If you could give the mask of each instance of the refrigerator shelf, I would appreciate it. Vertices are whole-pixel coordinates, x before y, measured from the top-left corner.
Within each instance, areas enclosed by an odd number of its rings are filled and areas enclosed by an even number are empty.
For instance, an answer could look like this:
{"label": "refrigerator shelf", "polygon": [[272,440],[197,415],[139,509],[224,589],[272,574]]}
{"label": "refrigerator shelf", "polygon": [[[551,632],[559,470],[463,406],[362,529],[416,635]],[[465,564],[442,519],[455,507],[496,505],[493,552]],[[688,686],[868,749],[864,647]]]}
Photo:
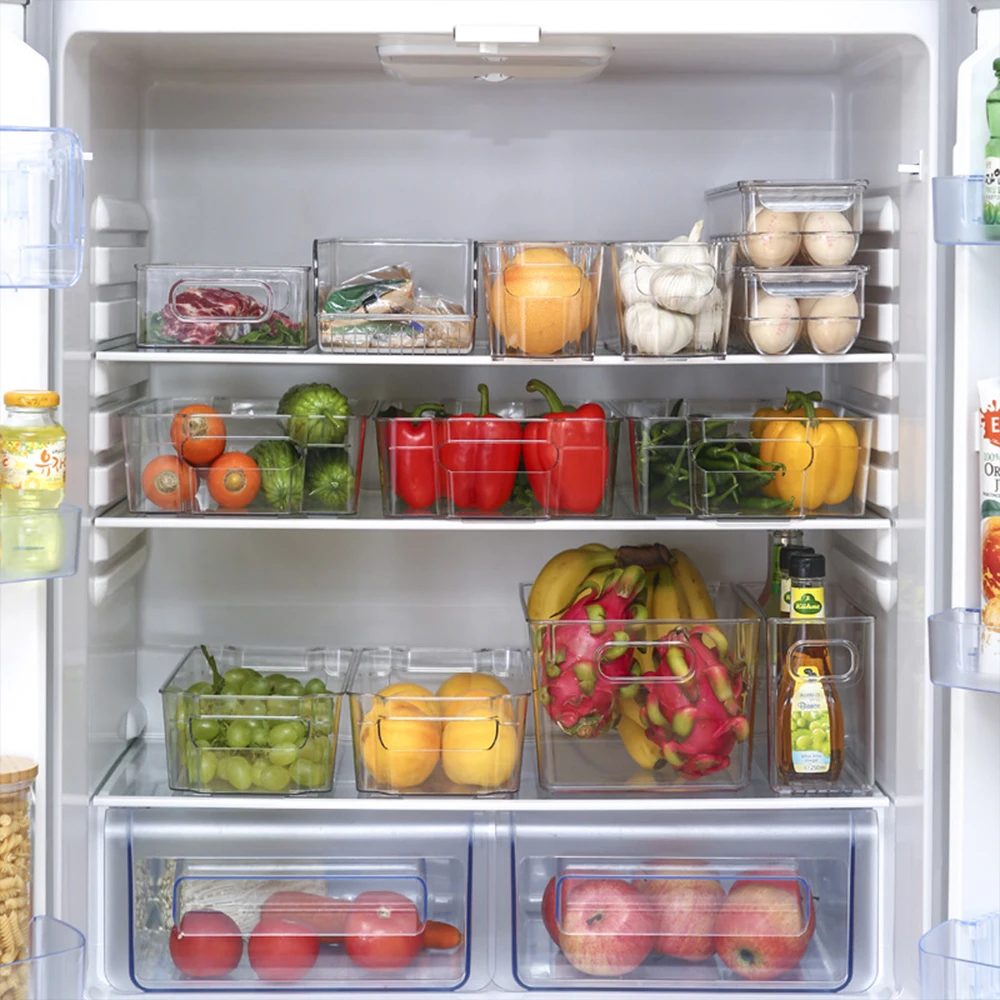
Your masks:
{"label": "refrigerator shelf", "polygon": [[61,504],[58,509],[33,512],[0,510],[0,584],[62,578],[77,573],[81,509],[71,504]]}

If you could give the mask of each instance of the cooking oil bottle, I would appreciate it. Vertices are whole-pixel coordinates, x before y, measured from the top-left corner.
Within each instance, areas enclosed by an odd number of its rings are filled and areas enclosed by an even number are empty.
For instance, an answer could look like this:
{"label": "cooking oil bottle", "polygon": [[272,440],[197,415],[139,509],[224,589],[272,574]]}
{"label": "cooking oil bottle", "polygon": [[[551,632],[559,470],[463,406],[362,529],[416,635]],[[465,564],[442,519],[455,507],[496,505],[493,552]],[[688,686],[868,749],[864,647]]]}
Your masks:
{"label": "cooking oil bottle", "polygon": [[63,561],[63,533],[61,519],[57,511],[65,492],[66,431],[55,419],[55,411],[59,404],[59,394],[50,391],[16,390],[5,393],[6,420],[0,427],[0,574],[7,576],[43,576],[59,569]]}

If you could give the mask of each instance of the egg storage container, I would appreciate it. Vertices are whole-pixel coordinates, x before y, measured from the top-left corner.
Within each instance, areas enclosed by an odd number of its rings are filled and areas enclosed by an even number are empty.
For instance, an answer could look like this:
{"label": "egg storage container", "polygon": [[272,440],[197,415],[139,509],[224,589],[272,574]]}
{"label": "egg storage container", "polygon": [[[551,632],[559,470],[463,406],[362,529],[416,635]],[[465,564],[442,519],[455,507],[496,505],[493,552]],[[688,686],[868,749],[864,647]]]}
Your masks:
{"label": "egg storage container", "polygon": [[602,243],[582,242],[552,243],[480,242],[480,270],[491,351],[494,359],[515,356],[546,358],[574,357],[593,359],[597,337],[598,308],[604,247]]}
{"label": "egg storage container", "polygon": [[921,996],[943,1000],[983,1000],[1000,995],[1000,911],[972,920],[951,919],[939,924],[923,935],[919,943]]}
{"label": "egg storage container", "polygon": [[[552,401],[494,402],[483,396],[475,401],[445,400],[436,411],[413,401],[379,403],[375,420],[379,454],[383,513],[385,517],[410,516],[458,518],[525,518],[608,517],[612,515],[621,418],[611,405],[566,403],[552,395]],[[552,419],[546,415],[554,404],[567,407],[566,419]],[[593,416],[579,409],[583,406],[593,407]],[[480,419],[484,405],[491,416]]]}
{"label": "egg storage container", "polygon": [[[749,783],[756,683],[762,620],[753,598],[734,585],[709,585],[711,617],[691,619],[656,619],[650,606],[641,606],[650,618],[643,618],[629,602],[649,581],[637,566],[605,579],[602,593],[594,592],[587,603],[552,620],[530,619],[527,610],[530,585],[522,584],[521,595],[531,643],[534,678],[535,729],[540,787],[551,792],[690,793],[741,790]],[[603,630],[593,633],[591,615],[604,611]],[[651,596],[646,601],[661,606],[670,603],[666,596]]]}
{"label": "egg storage container", "polygon": [[255,267],[231,266],[198,266],[171,264],[137,264],[138,346],[146,348],[222,348],[304,350],[309,346],[310,289],[310,268],[295,266]]}
{"label": "egg storage container", "polygon": [[319,648],[295,650],[225,647],[192,647],[161,688],[169,783],[173,790],[222,794],[296,794],[329,792],[332,788],[341,700],[352,658],[352,650]]}
{"label": "egg storage container", "polygon": [[528,700],[531,696],[531,675],[522,650],[510,648],[472,650],[380,647],[360,650],[348,687],[357,791],[399,795],[476,795],[509,794],[518,792]]}
{"label": "egg storage container", "polygon": [[638,400],[618,402],[614,405],[624,418],[628,431],[629,458],[634,508],[637,515],[653,517],[690,517],[695,513],[691,464],[691,449],[686,400]]}
{"label": "egg storage container", "polygon": [[13,963],[24,963],[32,957],[30,928],[33,912],[35,875],[33,864],[35,803],[35,783],[39,768],[35,761],[22,756],[0,755],[0,870],[3,881],[3,901],[0,913],[0,996],[7,996],[7,989],[15,990],[25,975],[27,966]]}
{"label": "egg storage container", "polygon": [[128,504],[133,513],[277,516],[298,514],[349,515],[357,512],[368,405],[345,397],[330,387],[329,395],[316,402],[330,415],[288,416],[279,413],[277,400],[195,399],[152,399],[129,408],[122,413]]}
{"label": "egg storage container", "polygon": [[611,258],[622,353],[624,357],[652,356],[657,357],[705,355],[724,357],[727,349],[735,256],[735,241],[698,242],[696,235],[694,242],[684,238],[665,242],[611,243]]}
{"label": "egg storage container", "polygon": [[843,354],[850,350],[859,334],[864,316],[865,279],[869,268],[864,265],[851,265],[837,268],[800,266],[769,268],[745,267],[738,269],[736,304],[739,327],[748,346],[762,355],[781,355],[789,353],[801,340],[818,354]]}
{"label": "egg storage container", "polygon": [[9,963],[0,958],[0,996],[12,1000],[47,1000],[84,996],[85,938],[77,929],[64,922],[48,916],[36,916],[28,921],[23,943],[25,957]]}
{"label": "egg storage container", "polygon": [[690,402],[689,422],[694,503],[698,516],[716,518],[863,516],[866,509],[871,451],[875,420],[855,413],[840,404],[809,400],[816,417],[808,419],[799,395],[793,398],[790,410],[779,404],[734,401],[728,404]]}
{"label": "egg storage container", "polygon": [[933,683],[944,686],[1000,694],[1000,626],[985,624],[980,611],[975,609],[954,608],[929,616],[930,674]]}
{"label": "egg storage container", "polygon": [[757,267],[776,267],[798,262],[823,266],[842,266],[854,259],[863,225],[863,194],[868,182],[864,180],[827,181],[742,181],[707,191],[707,236],[738,236],[742,258]]}
{"label": "egg storage container", "polygon": [[463,354],[473,350],[476,313],[476,249],[472,240],[430,241],[321,239],[313,243],[313,266],[316,289],[317,333],[320,350],[334,353]]}

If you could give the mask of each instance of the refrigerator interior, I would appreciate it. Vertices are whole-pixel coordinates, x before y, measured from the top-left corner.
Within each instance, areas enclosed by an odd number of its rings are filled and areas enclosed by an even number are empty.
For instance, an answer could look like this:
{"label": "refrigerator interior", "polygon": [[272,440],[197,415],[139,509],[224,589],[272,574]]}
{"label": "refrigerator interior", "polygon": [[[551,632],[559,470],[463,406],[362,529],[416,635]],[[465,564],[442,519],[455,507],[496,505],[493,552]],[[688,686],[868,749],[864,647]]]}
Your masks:
{"label": "refrigerator interior", "polygon": [[[294,381],[330,381],[355,398],[468,397],[485,377],[495,398],[523,398],[526,378],[540,374],[567,398],[780,398],[788,386],[816,389],[882,418],[872,471],[879,506],[854,523],[805,522],[806,541],[829,555],[833,570],[865,612],[876,616],[876,776],[881,792],[865,800],[780,800],[767,793],[761,753],[747,811],[730,817],[760,830],[841,811],[873,836],[857,891],[856,975],[841,988],[846,995],[916,995],[918,935],[929,925],[933,721],[925,671],[925,621],[939,590],[931,559],[934,438],[935,281],[929,235],[930,186],[898,166],[935,160],[935,52],[900,26],[898,34],[615,37],[612,64],[596,81],[577,85],[410,86],[388,78],[378,65],[372,35],[76,34],[64,39],[55,64],[59,123],[76,130],[94,157],[87,174],[90,249],[82,281],[56,299],[57,384],[70,434],[69,464],[91,472],[68,498],[97,518],[84,528],[85,570],[55,588],[53,735],[62,777],[52,827],[52,910],[88,930],[90,996],[130,995],[122,974],[118,838],[131,824],[182,824],[188,837],[288,814],[283,803],[254,801],[246,812],[204,799],[186,808],[154,779],[161,724],[157,690],[185,647],[197,642],[279,645],[518,645],[526,639],[516,591],[552,552],[585,541],[663,540],[693,553],[709,580],[762,581],[768,526],[683,522],[441,523],[423,531],[363,514],[358,521],[244,531],[206,521],[151,528],[119,518],[124,479],[113,413],[134,398],[204,395],[275,396]],[[288,356],[228,364],[164,354],[104,356],[130,341],[124,321],[135,295],[132,264],[154,261],[308,264],[312,238],[327,236],[507,239],[670,239],[703,216],[703,190],[743,177],[868,178],[869,212],[860,260],[870,265],[865,338],[878,355],[671,364],[586,364],[432,363]],[[521,808],[572,833],[584,822],[569,802],[536,800],[524,790],[519,801],[447,804],[480,848],[472,875],[472,977],[458,989],[514,993],[509,862]],[[669,835],[673,810],[705,808],[698,802],[618,800],[590,804]],[[381,836],[395,824],[435,822],[435,806],[390,800],[352,804]],[[337,798],[296,805],[312,823],[345,821]],[[606,272],[600,305],[603,337],[615,338],[612,289]],[[378,487],[374,435],[369,435],[363,485],[370,501]],[[142,736],[113,781],[100,786],[130,742]],[[628,854],[632,829],[623,826],[616,849]]]}

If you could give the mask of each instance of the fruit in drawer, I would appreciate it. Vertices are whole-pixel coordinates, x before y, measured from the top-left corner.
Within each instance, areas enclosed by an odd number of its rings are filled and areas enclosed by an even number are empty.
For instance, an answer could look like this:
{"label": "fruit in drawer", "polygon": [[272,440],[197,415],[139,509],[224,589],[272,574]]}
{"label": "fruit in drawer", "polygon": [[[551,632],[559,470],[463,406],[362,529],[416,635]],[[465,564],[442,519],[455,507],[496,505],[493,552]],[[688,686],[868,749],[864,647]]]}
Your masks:
{"label": "fruit in drawer", "polygon": [[380,786],[398,790],[417,786],[423,783],[433,772],[440,756],[441,730],[439,723],[430,718],[415,704],[393,700],[389,703],[377,703],[362,719],[360,730],[361,753],[364,764],[375,782]]}
{"label": "fruit in drawer", "polygon": [[498,789],[504,786],[513,772],[517,761],[518,739],[513,711],[502,697],[493,697],[491,691],[483,689],[471,689],[464,696],[471,701],[451,717],[443,729],[441,758],[444,771],[448,778],[455,783],[473,785],[486,789]]}
{"label": "fruit in drawer", "polygon": [[300,445],[318,445],[339,444],[346,438],[348,430],[348,418],[352,413],[348,400],[339,390],[329,384],[319,383],[307,383],[296,385],[287,390],[278,401],[277,412],[289,416],[286,426],[287,434]]}
{"label": "fruit in drawer", "polygon": [[303,924],[287,920],[265,917],[259,921],[251,933],[247,950],[250,964],[259,979],[269,981],[289,981],[301,979],[316,963],[319,953],[319,938],[310,928]]}
{"label": "fruit in drawer", "polygon": [[185,912],[179,927],[175,925],[172,929],[169,940],[169,951],[176,968],[185,975],[195,978],[222,978],[238,966],[243,953],[243,939],[239,927],[231,917],[219,911],[211,910]]}
{"label": "fruit in drawer", "polygon": [[224,452],[226,444],[226,431],[223,419],[213,407],[203,404],[194,404],[183,407],[175,414],[171,422],[170,437],[179,458],[191,465],[200,466],[208,466]]}
{"label": "fruit in drawer", "polygon": [[383,714],[393,714],[392,710],[394,706],[405,702],[418,708],[426,715],[436,720],[439,715],[443,714],[435,700],[432,692],[421,685],[409,682],[398,682],[389,685],[379,690],[374,697],[373,701],[374,707],[381,707]]}
{"label": "fruit in drawer", "polygon": [[559,945],[568,962],[580,971],[593,976],[610,977],[624,976],[636,969],[650,954],[656,940],[656,926],[652,908],[644,895],[627,881],[613,878],[596,878],[570,882],[564,895],[559,930]]}
{"label": "fruit in drawer", "polygon": [[656,953],[693,962],[703,961],[711,957],[715,949],[713,930],[719,909],[727,896],[719,880],[707,877],[701,878],[671,877],[642,879],[636,882],[636,887],[641,889],[653,907],[657,933],[653,949]]}
{"label": "fruit in drawer", "polygon": [[[557,921],[556,904],[557,885],[560,884],[554,875],[546,885],[541,902],[541,914],[544,927],[552,940],[558,945],[559,941],[559,925]],[[563,882],[563,895],[565,899],[566,882]]]}
{"label": "fruit in drawer", "polygon": [[192,468],[172,455],[165,455],[153,459],[144,467],[141,479],[143,492],[154,505],[166,510],[178,510],[190,507],[197,488],[196,473]]}
{"label": "fruit in drawer", "polygon": [[752,980],[772,980],[795,968],[804,956],[815,930],[815,909],[812,899],[803,897],[802,887],[804,883],[791,872],[748,873],[748,877],[734,883],[719,911],[714,930],[716,952],[725,964],[740,977]]}
{"label": "fruit in drawer", "polygon": [[556,617],[568,607],[582,583],[592,571],[600,567],[611,568],[615,562],[615,552],[602,546],[598,549],[588,545],[575,549],[565,550],[550,558],[538,574],[532,586],[527,602],[527,615],[530,620],[548,620]]}
{"label": "fruit in drawer", "polygon": [[356,897],[347,916],[345,932],[347,954],[356,965],[370,969],[398,969],[407,967],[422,949],[424,942],[424,926],[415,904],[404,895],[390,891],[366,891]]}
{"label": "fruit in drawer", "polygon": [[590,280],[563,249],[551,247],[527,247],[506,264],[489,291],[489,310],[493,322],[506,341],[508,348],[536,356],[558,354],[566,346],[578,343],[591,321],[595,296]]}
{"label": "fruit in drawer", "polygon": [[454,717],[470,706],[470,699],[479,698],[489,698],[509,695],[509,690],[500,680],[490,674],[461,672],[454,675],[442,683],[437,691],[436,697],[443,700],[436,703],[434,715],[438,713],[446,717]]}

